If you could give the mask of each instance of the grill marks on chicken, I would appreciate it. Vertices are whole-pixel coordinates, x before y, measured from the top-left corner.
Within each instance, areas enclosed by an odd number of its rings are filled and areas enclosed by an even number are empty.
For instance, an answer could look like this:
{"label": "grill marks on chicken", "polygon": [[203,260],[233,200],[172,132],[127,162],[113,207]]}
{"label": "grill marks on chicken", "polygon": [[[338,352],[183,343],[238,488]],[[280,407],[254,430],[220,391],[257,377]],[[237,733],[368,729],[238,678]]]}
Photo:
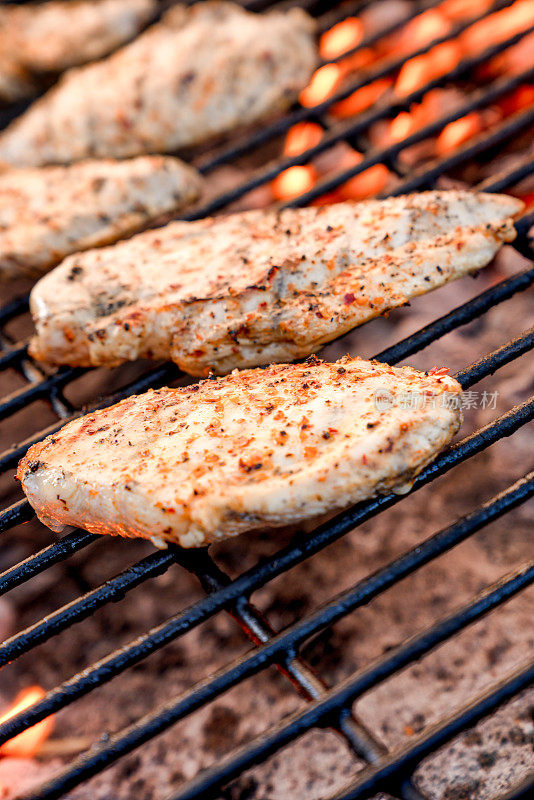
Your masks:
{"label": "grill marks on chicken", "polygon": [[314,38],[315,22],[300,9],[254,15],[231,3],[214,1],[172,8],[161,21],[107,59],[71,71],[0,136],[0,160],[23,166],[68,162],[94,156],[127,157],[144,153],[169,152],[210,139],[288,107],[307,83],[317,63],[317,53]]}
{"label": "grill marks on chicken", "polygon": [[70,257],[35,286],[31,296],[31,307],[37,332],[31,344],[32,356],[51,363],[87,366],[113,365],[143,357],[170,358],[191,375],[205,375],[211,369],[220,374],[234,369],[305,357],[332,339],[390,309],[404,304],[411,298],[485,266],[503,243],[516,237],[511,217],[522,209],[522,202],[506,196],[453,191],[424,193],[391,199],[309,208],[251,212],[193,222],[174,222],[161,229],[149,231],[109,248]]}
{"label": "grill marks on chicken", "polygon": [[115,48],[132,38],[155,13],[157,5],[155,0],[53,0],[44,3],[18,6],[4,6],[0,8],[0,47],[2,54],[0,61],[0,98],[9,101],[31,94],[33,87],[29,76],[44,72],[60,72],[72,66],[83,64],[106,55]]}
{"label": "grill marks on chicken", "polygon": [[60,261],[68,254],[111,242],[140,230],[164,215],[181,210],[198,198],[201,184],[200,177],[194,169],[175,158],[158,156],[144,156],[124,161],[96,160],[81,162],[66,167],[56,166],[40,168],[12,169],[0,173],[0,278],[42,274]]}
{"label": "grill marks on chicken", "polygon": [[[160,546],[165,540],[187,547],[199,546],[253,529],[295,523],[388,491],[405,492],[419,471],[448,443],[461,424],[460,385],[441,371],[428,374],[348,357],[326,364],[313,357],[301,365],[274,365],[264,369],[243,371],[181,389],[167,388],[128,398],[117,405],[76,420],[32,448],[20,463],[17,475],[41,521],[58,531],[65,524],[78,525],[94,533],[147,537]],[[377,396],[388,400],[377,404]]]}

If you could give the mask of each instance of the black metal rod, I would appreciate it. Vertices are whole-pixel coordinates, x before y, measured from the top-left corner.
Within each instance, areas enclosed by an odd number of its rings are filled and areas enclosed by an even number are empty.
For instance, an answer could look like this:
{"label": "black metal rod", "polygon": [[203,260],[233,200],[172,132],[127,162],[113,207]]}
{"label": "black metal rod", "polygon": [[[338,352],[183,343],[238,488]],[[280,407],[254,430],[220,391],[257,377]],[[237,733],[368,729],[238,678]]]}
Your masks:
{"label": "black metal rod", "polygon": [[[405,193],[417,191],[432,184],[440,176],[473,159],[487,151],[505,142],[518,134],[524,129],[531,125],[534,120],[534,113],[532,108],[528,108],[506,119],[493,129],[469,140],[465,145],[460,147],[449,155],[433,163],[420,172],[416,173],[409,179],[396,186],[388,195],[397,196]],[[527,170],[524,167],[521,172],[526,174]]]}
{"label": "black metal rod", "polygon": [[49,567],[66,559],[71,555],[96,541],[100,537],[81,530],[76,530],[69,534],[0,574],[0,596],[44,571]]}
{"label": "black metal rod", "polygon": [[[329,689],[329,685],[319,676],[312,669],[301,656],[293,655],[289,657],[285,653],[274,664],[282,674],[287,677],[300,694],[308,701],[319,698]],[[377,761],[384,752],[384,747],[350,711],[340,717],[333,729],[339,734],[358,757],[369,763]],[[264,615],[245,597],[241,596],[226,612],[236,621],[250,641],[257,646],[267,643],[277,634]],[[192,571],[208,594],[219,592],[231,583],[231,579],[205,552],[205,558],[195,559]]]}
{"label": "black metal rod", "polygon": [[65,605],[28,628],[0,643],[0,668],[17,658],[39,644],[50,639],[68,627],[85,619],[107,603],[122,600],[127,593],[147,580],[162,574],[175,562],[173,551],[166,550],[154,553],[134,564],[103,584]]}
{"label": "black metal rod", "polygon": [[21,409],[27,407],[30,403],[47,396],[55,389],[63,386],[79,377],[87,371],[83,369],[60,369],[56,373],[41,380],[32,383],[28,386],[14,392],[8,396],[3,398],[0,404],[0,420],[1,420]]}
{"label": "black metal rod", "polygon": [[[352,589],[337,597],[324,607],[298,622],[251,654],[242,658],[233,666],[198,684],[163,713],[161,709],[144,719],[149,728],[143,734],[143,741],[155,734],[152,726],[157,724],[159,732],[252,674],[274,662],[284,653],[294,651],[303,641],[377,595],[433,558],[441,554],[531,495],[534,490],[534,475],[527,480],[520,481],[474,512],[438,534],[376,573],[360,582]],[[72,787],[92,774],[106,766],[142,742],[133,745],[128,737],[118,743],[118,734],[113,741],[105,744],[78,760],[63,775],[76,775],[76,783],[66,783],[64,790]],[[42,702],[30,708],[31,716],[27,711],[0,725],[0,743],[15,735],[19,729],[34,723],[51,712]],[[217,593],[233,599],[230,590],[237,590],[238,596],[245,596],[257,586],[250,579],[254,573],[259,586],[273,577],[261,565]],[[195,606],[212,601],[216,595],[211,595]],[[280,556],[276,555],[270,562],[276,566]]]}
{"label": "black metal rod", "polygon": [[8,349],[0,355],[0,372],[20,362],[27,354],[27,345],[25,344]]}
{"label": "black metal rod", "polygon": [[0,513],[0,534],[15,526],[27,522],[34,517],[34,511],[26,500],[20,500],[7,508]]}
{"label": "black metal rod", "polygon": [[530,351],[534,346],[534,327],[519,336],[511,340],[496,350],[480,359],[472,364],[466,369],[459,372],[454,375],[455,379],[460,383],[463,389],[467,389],[489,375],[491,375],[500,368]]}
{"label": "black metal rod", "polygon": [[518,183],[527,177],[534,173],[534,160],[530,154],[518,163],[512,168],[495,174],[476,185],[476,191],[499,192],[503,191],[508,188],[513,184]]}
{"label": "black metal rod", "polygon": [[[206,800],[215,796],[219,788],[245,770],[269,757],[313,727],[328,725],[329,717],[341,708],[347,708],[360,696],[378,684],[423,656],[534,582],[534,565],[529,565],[513,573],[480,594],[472,601],[423,632],[413,637],[383,656],[355,675],[342,682],[325,696],[262,735],[222,759],[214,766],[203,772],[167,800]],[[429,732],[411,746],[410,767],[414,767],[422,757],[419,747],[432,736]],[[385,770],[384,763],[363,770],[376,775]],[[534,664],[528,672],[529,680],[534,679]],[[387,763],[393,761],[394,756],[383,760]],[[393,774],[396,778],[401,769],[397,769]],[[464,708],[460,713],[461,717],[467,712]],[[386,789],[389,783],[380,783]],[[519,690],[514,687],[512,695]],[[391,772],[386,776],[392,778]]]}
{"label": "black metal rod", "polygon": [[534,681],[534,661],[516,670],[506,679],[491,687],[469,704],[446,719],[439,722],[410,741],[409,745],[393,753],[378,767],[368,767],[347,787],[334,795],[328,800],[360,800],[371,797],[379,787],[386,786],[400,775],[412,772],[422,760],[445,744],[468,727],[472,726],[500,706],[511,699]]}
{"label": "black metal rod", "polygon": [[461,326],[471,322],[492,308],[508,299],[519,291],[523,291],[534,283],[534,267],[531,267],[505,280],[501,281],[465,303],[455,308],[450,312],[374,356],[376,360],[393,365],[418,352],[445,335]]}
{"label": "black metal rod", "polygon": [[[493,585],[459,610],[386,654],[358,673],[343,681],[323,697],[242,747],[219,760],[217,764],[201,773],[173,796],[171,800],[198,800],[215,797],[222,786],[250,767],[261,762],[312,728],[329,725],[330,718],[344,708],[348,708],[358,697],[439,645],[501,604],[534,581],[534,565],[528,565]],[[73,768],[47,783],[27,799],[40,797],[44,800],[53,800],[79,783],[78,778],[72,783],[76,770],[82,771],[89,768],[83,779],[94,773],[94,767],[102,766],[98,756],[127,747],[127,752],[161,732],[175,721],[176,707],[187,704],[185,698],[168,704],[158,710],[158,714],[149,714],[111,739],[102,749],[98,747],[75,762]],[[219,677],[217,673],[209,683],[216,683]],[[196,691],[201,692],[206,684],[199,684]],[[245,673],[241,673],[240,681],[249,676]],[[201,704],[208,701],[207,696]]]}
{"label": "black metal rod", "polygon": [[0,325],[4,325],[13,318],[20,315],[28,310],[29,306],[29,296],[25,296],[23,297],[19,297],[7,303],[0,308]]}

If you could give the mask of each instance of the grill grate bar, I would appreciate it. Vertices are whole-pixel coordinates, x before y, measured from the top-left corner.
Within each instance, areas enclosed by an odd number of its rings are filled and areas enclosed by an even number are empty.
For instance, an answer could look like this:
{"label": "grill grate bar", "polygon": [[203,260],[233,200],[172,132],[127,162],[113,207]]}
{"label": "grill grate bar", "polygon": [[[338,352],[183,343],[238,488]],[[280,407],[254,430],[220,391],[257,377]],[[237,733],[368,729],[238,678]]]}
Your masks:
{"label": "grill grate bar", "polygon": [[[334,57],[320,60],[318,67],[337,63],[349,58],[359,52],[378,43],[379,41],[400,30],[413,20],[419,17],[425,12],[436,8],[441,4],[442,0],[433,0],[433,2],[427,3],[414,3],[413,7],[410,11],[401,21],[397,21],[392,24],[379,29],[376,32],[365,37],[355,46]],[[345,9],[342,14],[338,15],[335,21],[328,19],[327,21],[319,20],[319,29],[322,34],[327,31],[334,25],[352,15],[347,14]],[[473,22],[479,19],[473,18]],[[359,8],[358,12],[363,9]]]}
{"label": "grill grate bar", "polygon": [[23,344],[21,345],[17,345],[11,348],[6,348],[6,352],[0,356],[0,372],[19,363],[27,354],[27,344]]}
{"label": "grill grate bar", "polygon": [[[250,767],[263,761],[313,727],[329,726],[332,715],[348,707],[361,695],[416,660],[420,658],[534,582],[534,565],[530,564],[510,574],[481,593],[458,611],[445,617],[435,625],[418,634],[392,650],[340,684],[323,698],[313,702],[306,708],[291,717],[222,759],[214,766],[202,772],[182,789],[172,796],[172,800],[188,800],[214,797],[218,789]],[[534,665],[526,671],[529,682],[534,676]],[[54,794],[48,795],[44,786],[43,800],[58,796]],[[130,738],[136,729],[132,726],[126,730]],[[385,768],[380,766],[370,768],[374,772]],[[66,783],[65,789],[72,788]]]}
{"label": "grill grate bar", "polygon": [[373,356],[374,359],[393,365],[418,352],[448,333],[476,319],[487,311],[508,299],[518,292],[527,289],[534,281],[534,266],[498,283],[469,301],[457,307],[447,314],[441,317],[390,347]]}
{"label": "grill grate bar", "polygon": [[[316,699],[324,695],[329,688],[328,684],[312,670],[302,657],[292,653],[286,653],[275,664],[281,673],[287,677],[296,688],[299,694],[309,701]],[[233,606],[227,610],[247,636],[256,646],[268,643],[276,636],[276,632],[268,622],[264,615],[242,595]],[[385,750],[362,723],[349,713],[348,717],[338,722],[334,729],[343,737],[354,752],[367,762],[374,763]],[[208,595],[219,592],[231,584],[231,580],[208,555],[202,562],[201,569],[196,565],[192,571]]]}
{"label": "grill grate bar", "polygon": [[0,574],[0,596],[39,574],[55,564],[65,560],[71,555],[98,540],[99,536],[80,530],[76,530],[57,541]]}
{"label": "grill grate bar", "polygon": [[[309,701],[322,697],[329,688],[328,684],[300,657],[292,653],[285,653],[275,664],[281,673],[287,677],[296,688],[299,694]],[[245,596],[240,596],[234,605],[226,611],[234,618],[251,642],[257,646],[268,643],[276,636],[276,632],[261,612]],[[373,763],[378,760],[384,749],[362,722],[349,713],[335,726],[335,730],[339,733],[358,756],[368,762]],[[197,563],[191,571],[200,582],[207,594],[214,594],[220,592],[231,584],[231,578],[219,568],[208,555],[201,563],[201,568]]]}
{"label": "grill grate bar", "polygon": [[467,389],[484,378],[492,374],[502,366],[530,351],[534,346],[534,327],[528,331],[510,341],[488,355],[483,357],[469,366],[466,370],[463,370],[455,374],[455,377],[461,385],[463,389]]}
{"label": "grill grate bar", "polygon": [[28,296],[16,298],[15,299],[3,305],[0,309],[0,325],[4,325],[14,318],[28,311],[29,307],[29,300]]}
{"label": "grill grate bar", "polygon": [[[437,161],[426,170],[416,174],[413,178],[404,182],[389,192],[389,196],[393,196],[414,191],[431,184],[433,180],[441,176],[446,172],[512,138],[534,122],[534,112],[532,108],[525,111],[517,113],[488,133],[470,140],[465,146],[461,147],[449,156]],[[530,169],[521,171],[530,175],[533,169],[531,162]]]}
{"label": "grill grate bar", "polygon": [[[371,796],[375,787],[386,785],[400,775],[413,771],[422,760],[443,745],[447,743],[466,728],[473,725],[526,688],[534,681],[534,662],[515,671],[506,679],[493,686],[468,705],[445,721],[432,726],[429,731],[417,736],[411,746],[400,750],[388,757],[380,768],[367,768],[364,773],[343,791],[335,794],[328,800],[362,800]],[[524,796],[525,787],[520,787],[521,793],[517,796]]]}
{"label": "grill grate bar", "polygon": [[[211,680],[203,681],[179,699],[175,712],[180,718],[215,698],[221,693],[250,675],[274,662],[285,654],[294,652],[302,642],[373,598],[414,571],[458,544],[480,529],[530,497],[534,492],[533,472],[449,527],[444,529],[343,593],[304,619],[299,621],[250,655],[244,657],[233,667],[218,673]],[[42,701],[0,725],[0,744],[41,719],[76,699],[177,636],[203,621],[221,609],[228,608],[239,598],[249,596],[252,591],[318,550],[305,539],[281,551],[267,563],[248,571],[235,581],[203,599],[188,609],[133,643],[144,655],[135,652],[133,647],[123,648],[50,692]],[[92,774],[130,750],[118,750],[114,743],[99,746],[106,749],[105,765],[100,754]],[[207,573],[209,558],[206,552],[195,554],[177,551],[177,561],[199,558],[203,570]],[[163,730],[179,718],[158,710],[152,716],[161,723],[165,719]],[[86,764],[87,758],[96,756],[94,748],[89,756],[85,756],[79,761]],[[97,673],[97,668],[104,672],[104,681]],[[148,636],[157,637],[157,643],[151,643]],[[401,498],[392,497],[391,505]],[[83,780],[88,776],[79,774],[78,779]],[[308,552],[301,552],[309,544]],[[185,567],[191,571],[191,562]]]}
{"label": "grill grate bar", "polygon": [[478,184],[477,191],[500,192],[512,185],[521,181],[525,178],[530,176],[534,171],[534,162],[531,156],[518,164],[515,168],[508,172],[504,171],[496,175],[492,176]]}
{"label": "grill grate bar", "polygon": [[0,408],[0,420],[4,419],[8,416],[25,407],[29,404],[47,396],[51,396],[54,391],[64,386],[69,382],[76,379],[86,371],[81,369],[60,369],[52,375],[41,380],[32,382],[29,386],[15,392],[3,398]]}
{"label": "grill grate bar", "polygon": [[69,603],[23,631],[0,643],[0,667],[14,660],[41,643],[51,638],[72,625],[81,621],[109,602],[116,602],[123,599],[126,593],[132,590],[148,579],[162,574],[176,562],[172,549],[154,553],[134,564],[100,586]]}
{"label": "grill grate bar", "polygon": [[26,500],[24,499],[11,505],[0,513],[0,533],[2,533],[17,525],[27,522],[35,516],[34,511]]}

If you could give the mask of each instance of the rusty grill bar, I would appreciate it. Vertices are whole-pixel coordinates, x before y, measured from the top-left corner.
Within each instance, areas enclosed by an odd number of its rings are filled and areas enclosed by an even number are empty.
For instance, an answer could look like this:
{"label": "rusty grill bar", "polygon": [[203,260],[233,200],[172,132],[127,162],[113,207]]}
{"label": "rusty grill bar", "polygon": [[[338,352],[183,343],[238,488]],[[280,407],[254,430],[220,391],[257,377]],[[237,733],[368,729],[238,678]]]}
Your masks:
{"label": "rusty grill bar", "polygon": [[[175,547],[155,552],[0,644],[0,667],[10,662],[175,564],[196,575],[206,596],[54,688],[30,708],[0,724],[0,744],[85,695],[223,610],[231,614],[256,648],[75,759],[62,773],[26,796],[30,800],[58,798],[243,680],[274,665],[280,670],[309,703],[307,707],[236,750],[180,788],[168,800],[217,797],[222,786],[312,728],[334,728],[368,766],[330,800],[369,798],[379,790],[404,800],[426,800],[410,778],[422,760],[533,682],[534,662],[526,664],[468,704],[389,753],[350,711],[356,698],[427,653],[534,582],[534,562],[529,562],[490,586],[459,609],[412,637],[334,687],[327,686],[302,659],[299,648],[308,640],[534,495],[534,476],[531,472],[463,517],[278,633],[249,599],[254,591],[318,552],[373,516],[401,501],[399,495],[382,496],[350,508],[309,534],[301,533],[275,555],[231,580],[212,560],[207,550],[185,551]],[[233,189],[224,193],[183,218],[195,219],[223,209],[292,166],[305,164],[337,143],[358,141],[374,122],[391,118],[422,98],[429,90],[466,77],[471,71],[533,31],[534,26],[459,63],[454,69],[404,98],[379,102],[346,123],[333,123],[325,117],[332,106],[373,81],[397,72],[407,56],[370,70],[315,108],[296,108],[282,118],[204,158],[199,168],[206,175],[286,133],[297,121],[319,121],[326,133],[318,144],[298,156],[279,158]],[[417,173],[407,171],[397,158],[405,148],[440,132],[445,125],[491,103],[534,78],[534,66],[518,75],[501,79],[470,93],[462,106],[397,143],[381,149],[365,149],[362,163],[323,181],[287,205],[305,205],[376,164],[384,164],[401,179],[390,194],[433,187],[440,176],[506,142],[534,125],[534,108],[523,110]],[[47,399],[59,421],[0,455],[0,475],[13,468],[29,446],[88,409],[73,408],[62,391],[87,370],[64,368],[48,376],[27,354],[25,344],[12,341],[5,326],[28,311],[27,297],[0,308],[0,370],[15,369],[26,378],[28,386],[0,400],[0,419],[5,419],[39,399]],[[531,286],[534,280],[534,264],[487,290],[375,356],[393,365]],[[534,401],[532,397],[447,449],[419,475],[412,488],[414,492],[506,436],[510,436],[534,418]],[[77,529],[0,575],[0,596],[97,541],[99,537]],[[456,374],[464,390],[533,348],[534,333],[531,329]],[[254,10],[287,5],[301,5],[317,16],[321,31],[369,6],[368,2],[346,4],[333,10],[327,2],[275,3],[261,0],[243,4]],[[174,364],[159,365],[91,407],[100,409],[134,393],[175,381],[181,374]],[[526,159],[513,168],[478,184],[486,191],[509,190],[534,172],[534,161]],[[32,518],[34,513],[24,499],[0,512],[0,533]],[[437,44],[451,40],[476,21],[513,4],[507,0],[496,3],[481,16],[458,24],[451,32],[410,54],[408,58],[426,53]],[[364,40],[337,60],[377,42],[439,2],[417,3],[411,16]],[[534,263],[534,250],[528,234],[534,220],[532,212],[517,221],[516,249]],[[532,795],[534,774],[502,796],[502,800],[517,800]]]}

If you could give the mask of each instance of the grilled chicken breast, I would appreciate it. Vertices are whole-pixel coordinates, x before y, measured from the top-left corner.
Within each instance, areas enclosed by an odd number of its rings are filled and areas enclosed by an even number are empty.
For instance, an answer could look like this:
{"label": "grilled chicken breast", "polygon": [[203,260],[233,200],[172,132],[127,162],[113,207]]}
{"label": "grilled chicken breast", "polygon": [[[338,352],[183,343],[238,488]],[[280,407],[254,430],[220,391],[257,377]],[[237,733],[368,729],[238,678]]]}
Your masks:
{"label": "grilled chicken breast", "polygon": [[71,256],[33,288],[31,306],[37,332],[30,346],[34,357],[54,364],[113,365],[142,357],[170,358],[191,375],[205,375],[210,369],[222,375],[234,368],[291,360],[308,355],[327,342],[374,317],[436,287],[487,265],[502,243],[515,237],[511,217],[523,207],[520,201],[505,196],[452,191],[424,193],[385,200],[277,211],[256,211],[194,222],[175,222],[109,248]]}
{"label": "grilled chicken breast", "polygon": [[64,167],[60,166],[7,170],[0,173],[0,278],[12,278],[43,273],[70,253],[112,242],[141,229],[161,216],[181,209],[198,198],[201,179],[194,169],[175,158],[159,156],[142,156],[128,161],[91,160]]}
{"label": "grilled chicken breast", "polygon": [[154,14],[157,7],[156,0],[52,0],[40,4],[10,5],[0,7],[0,43],[3,53],[10,55],[13,60],[33,72],[59,72],[71,67],[105,56],[115,48],[132,38]]}
{"label": "grilled chicken breast", "polygon": [[64,163],[90,156],[124,157],[153,152],[169,152],[201,142],[245,124],[257,121],[274,111],[288,107],[308,81],[317,61],[313,20],[300,9],[258,15],[247,12],[236,4],[214,1],[174,7],[155,25],[109,58],[67,73],[56,86],[13,123],[0,137],[0,160],[19,165],[38,165],[48,163]]}
{"label": "grilled chicken breast", "polygon": [[74,421],[30,449],[19,466],[17,475],[40,520],[55,530],[72,523],[92,532],[147,537],[159,545],[166,541],[192,548],[263,526],[284,526],[387,492],[406,492],[415,476],[450,440],[461,424],[460,384],[439,370],[435,375],[347,357],[330,364],[311,357],[306,363],[245,371],[180,389],[167,388],[126,399],[119,404]]}

